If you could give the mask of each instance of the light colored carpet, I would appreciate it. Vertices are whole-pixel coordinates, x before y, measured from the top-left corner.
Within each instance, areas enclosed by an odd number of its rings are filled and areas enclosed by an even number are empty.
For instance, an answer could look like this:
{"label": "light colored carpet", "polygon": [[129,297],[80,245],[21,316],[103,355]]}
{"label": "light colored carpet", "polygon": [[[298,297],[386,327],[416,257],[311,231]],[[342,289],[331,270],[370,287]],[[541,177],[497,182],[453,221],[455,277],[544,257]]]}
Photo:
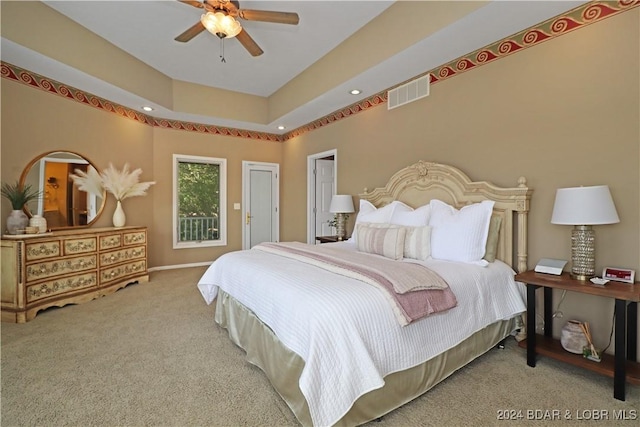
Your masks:
{"label": "light colored carpet", "polygon": [[[243,351],[231,343],[226,333],[213,322],[213,307],[205,305],[195,285],[205,268],[153,272],[149,283],[135,284],[106,297],[83,304],[45,310],[27,324],[1,324],[1,423],[3,427],[14,426],[297,426],[297,421],[260,370],[245,361]],[[516,424],[556,425],[567,423],[567,415],[573,419],[568,424],[636,425],[640,416],[640,387],[627,385],[627,401],[613,400],[611,379],[545,358],[540,359],[536,368],[527,367],[524,352],[510,340],[504,350],[493,350],[459,371],[426,394],[382,418],[381,422],[372,422],[369,427],[404,426],[508,426]],[[557,409],[559,420],[530,420]],[[505,410],[507,415],[523,416],[521,421],[497,419]],[[615,420],[616,411],[623,411],[630,421]],[[599,415],[609,419],[588,422],[583,419]]]}

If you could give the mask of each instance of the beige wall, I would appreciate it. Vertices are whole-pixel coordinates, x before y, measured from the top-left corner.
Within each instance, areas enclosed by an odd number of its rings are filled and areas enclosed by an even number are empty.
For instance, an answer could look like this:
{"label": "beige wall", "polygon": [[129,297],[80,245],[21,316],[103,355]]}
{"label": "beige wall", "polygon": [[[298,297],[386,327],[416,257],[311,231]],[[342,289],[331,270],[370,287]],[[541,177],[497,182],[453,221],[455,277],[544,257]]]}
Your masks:
{"label": "beige wall", "polygon": [[[119,168],[126,162],[130,162],[131,167],[143,169],[141,181],[149,181],[154,179],[152,175],[153,128],[149,126],[74,102],[36,90],[7,79],[2,79],[1,176],[3,182],[13,182],[18,179],[26,165],[34,158],[42,153],[54,150],[65,150],[77,152],[83,155],[99,168],[106,168],[110,161]],[[149,203],[153,195],[153,188],[147,201],[143,198],[125,200],[124,204],[127,214],[127,219],[130,224],[145,224],[145,215],[142,207]],[[111,215],[115,207],[114,199],[109,196],[104,215],[97,221],[96,226],[111,226]],[[8,216],[10,207],[5,198],[2,199],[2,219]]]}
{"label": "beige wall", "polygon": [[[154,266],[166,266],[211,261],[226,252],[242,249],[242,210],[233,210],[233,203],[242,203],[242,161],[255,161],[276,163],[281,164],[282,144],[276,142],[254,141],[240,138],[218,137],[202,134],[156,128],[154,134],[153,169],[154,178],[157,182],[153,204],[153,218],[149,225],[153,239]],[[172,249],[172,154],[195,155],[222,158],[227,158],[227,246],[198,249]]]}
{"label": "beige wall", "polygon": [[[634,269],[640,274],[640,63],[640,11],[635,9],[444,81],[433,85],[429,97],[390,111],[381,106],[285,142],[283,178],[305,174],[306,156],[334,148],[338,151],[338,192],[357,195],[367,188],[384,185],[393,172],[420,159],[451,164],[466,172],[472,179],[491,181],[502,186],[515,186],[519,176],[525,176],[533,192],[530,217],[529,268],[542,257],[570,259],[570,227],[549,224],[556,188],[584,185],[609,184],[621,221],[618,225],[596,226],[597,266],[622,266]],[[593,323],[598,344],[607,344],[614,301],[573,294],[567,296],[561,308],[567,318],[573,317]],[[284,179],[283,240],[304,240],[306,235],[306,186],[299,180]],[[557,335],[564,320],[553,325]]]}
{"label": "beige wall", "polygon": [[[1,182],[14,181],[33,157],[47,150],[66,149],[83,153],[101,169],[111,162],[120,167],[124,162],[143,169],[142,181],[157,180],[147,196],[125,200],[128,224],[148,225],[150,232],[150,267],[210,261],[224,252],[241,248],[241,217],[231,206],[241,198],[241,160],[249,160],[281,163],[281,240],[306,240],[306,156],[338,148],[338,191],[357,195],[365,188],[383,185],[393,172],[420,159],[452,164],[467,172],[472,179],[485,180],[511,187],[522,174],[534,190],[530,220],[529,267],[542,257],[569,258],[570,227],[549,224],[555,189],[565,186],[609,184],[621,219],[620,224],[597,227],[597,268],[608,265],[634,268],[640,275],[640,63],[640,9],[635,9],[433,85],[429,97],[389,112],[383,105],[280,144],[154,128],[10,81],[2,78]],[[171,245],[171,155],[177,153],[228,158],[228,247],[222,248],[172,250]],[[597,343],[605,345],[611,325],[612,301],[572,294],[567,296],[561,308],[566,317],[592,321]],[[111,197],[99,225],[109,225],[115,202]],[[8,217],[8,203],[2,199],[2,218]],[[555,322],[555,335],[564,322]]]}
{"label": "beige wall", "polygon": [[[209,262],[226,251],[240,249],[242,245],[241,211],[232,210],[234,202],[241,202],[242,160],[281,163],[282,144],[278,143],[155,128],[147,125],[36,90],[7,79],[2,79],[1,176],[2,182],[13,182],[19,178],[24,168],[34,157],[51,150],[67,150],[80,153],[101,169],[112,163],[119,169],[127,162],[134,168],[142,168],[141,181],[156,181],[146,196],[127,199],[122,203],[127,216],[127,224],[149,226],[149,267],[156,267],[194,263]],[[172,250],[172,157],[173,153],[227,158],[228,232],[228,247]],[[113,197],[108,196],[104,212],[96,226],[110,226],[115,204]],[[10,204],[3,197],[1,218],[6,219],[10,211]]]}

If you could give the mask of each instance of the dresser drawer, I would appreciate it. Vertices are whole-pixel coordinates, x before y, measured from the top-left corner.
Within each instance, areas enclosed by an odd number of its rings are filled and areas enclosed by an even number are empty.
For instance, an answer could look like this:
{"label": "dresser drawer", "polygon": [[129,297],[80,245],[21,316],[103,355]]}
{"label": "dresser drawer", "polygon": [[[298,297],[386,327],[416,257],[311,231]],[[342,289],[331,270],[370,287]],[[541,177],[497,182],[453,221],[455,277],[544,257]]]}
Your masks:
{"label": "dresser drawer", "polygon": [[100,256],[100,266],[103,267],[123,262],[141,258],[146,258],[146,246],[139,246],[137,247],[131,247],[124,249],[109,252],[101,253]]}
{"label": "dresser drawer", "polygon": [[129,263],[123,264],[113,267],[109,268],[101,269],[100,274],[100,278],[101,284],[105,284],[119,279],[123,279],[129,276],[142,273],[146,271],[146,259],[142,259],[137,261]]}
{"label": "dresser drawer", "polygon": [[63,241],[64,255],[73,255],[91,252],[95,252],[97,249],[97,241],[96,237],[89,237],[87,238],[80,238],[68,239]]}
{"label": "dresser drawer", "polygon": [[122,246],[122,234],[114,234],[112,235],[100,236],[99,241],[99,246],[100,250],[105,250],[117,248]]}
{"label": "dresser drawer", "polygon": [[146,232],[144,231],[138,231],[134,232],[126,233],[123,234],[124,244],[126,246],[133,245],[137,245],[146,243]]}
{"label": "dresser drawer", "polygon": [[25,246],[25,256],[27,261],[30,261],[42,259],[57,257],[61,256],[61,250],[60,241],[56,240],[51,241],[27,243]]}
{"label": "dresser drawer", "polygon": [[26,270],[26,279],[27,283],[52,277],[80,272],[97,268],[97,254],[84,256],[37,263],[27,265]]}
{"label": "dresser drawer", "polygon": [[32,285],[27,287],[27,303],[35,302],[41,299],[89,288],[97,286],[97,273],[95,272],[88,273],[74,276],[55,279],[48,281]]}

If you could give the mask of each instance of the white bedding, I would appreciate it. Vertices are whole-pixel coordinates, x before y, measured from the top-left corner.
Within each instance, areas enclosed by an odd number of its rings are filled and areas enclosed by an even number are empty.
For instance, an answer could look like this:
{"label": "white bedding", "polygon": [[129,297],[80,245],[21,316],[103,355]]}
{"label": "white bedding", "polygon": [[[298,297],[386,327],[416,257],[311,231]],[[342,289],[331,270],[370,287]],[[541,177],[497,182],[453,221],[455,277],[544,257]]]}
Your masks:
{"label": "white bedding", "polygon": [[[198,287],[208,305],[215,299],[219,287],[250,309],[276,334],[282,343],[301,357],[306,363],[298,384],[307,401],[314,426],[330,426],[344,415],[359,396],[383,386],[386,375],[418,365],[456,345],[474,333],[499,320],[508,319],[526,310],[523,285],[515,282],[513,269],[498,260],[486,267],[429,259],[422,262],[445,278],[458,301],[458,306],[446,312],[433,315],[403,327],[399,325],[390,307],[379,290],[365,283],[264,251],[248,250],[225,254],[213,263],[199,281]],[[352,251],[356,246],[348,241],[331,244]]]}

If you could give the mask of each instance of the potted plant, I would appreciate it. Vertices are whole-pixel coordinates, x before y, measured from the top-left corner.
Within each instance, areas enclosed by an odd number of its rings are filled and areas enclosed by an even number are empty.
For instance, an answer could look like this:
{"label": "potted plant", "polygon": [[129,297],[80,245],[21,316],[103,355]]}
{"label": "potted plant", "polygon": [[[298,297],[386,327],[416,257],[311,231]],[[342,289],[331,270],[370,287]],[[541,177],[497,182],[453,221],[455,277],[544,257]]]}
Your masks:
{"label": "potted plant", "polygon": [[12,211],[7,220],[7,232],[10,234],[18,234],[20,230],[24,230],[29,222],[29,218],[23,211],[24,206],[30,201],[40,198],[40,191],[32,189],[31,185],[20,185],[20,183],[16,181],[14,185],[6,183],[2,184],[1,191],[2,196],[6,197],[11,203],[12,207]]}

